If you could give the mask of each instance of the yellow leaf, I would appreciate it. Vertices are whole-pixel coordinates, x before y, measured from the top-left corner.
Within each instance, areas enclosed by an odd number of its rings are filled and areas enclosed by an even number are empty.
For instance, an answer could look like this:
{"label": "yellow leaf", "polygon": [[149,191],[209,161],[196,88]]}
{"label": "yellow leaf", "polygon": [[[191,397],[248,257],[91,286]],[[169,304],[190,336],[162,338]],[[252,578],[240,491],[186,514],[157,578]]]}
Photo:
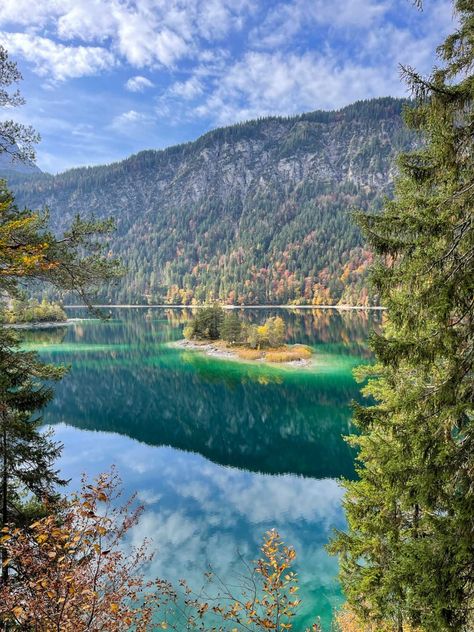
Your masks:
{"label": "yellow leaf", "polygon": [[17,606],[13,608],[12,611],[15,617],[19,618],[20,617],[24,614],[24,611],[22,607],[18,606]]}

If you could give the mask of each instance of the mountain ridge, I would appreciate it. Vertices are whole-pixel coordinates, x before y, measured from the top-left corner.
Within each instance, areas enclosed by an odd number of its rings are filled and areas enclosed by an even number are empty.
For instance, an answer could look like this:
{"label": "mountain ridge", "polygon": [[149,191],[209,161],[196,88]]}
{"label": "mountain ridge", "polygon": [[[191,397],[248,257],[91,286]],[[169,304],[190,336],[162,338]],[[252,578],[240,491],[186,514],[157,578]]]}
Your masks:
{"label": "mountain ridge", "polygon": [[106,302],[149,302],[190,303],[219,299],[229,303],[369,303],[368,294],[363,279],[370,254],[364,251],[360,237],[349,216],[351,208],[377,208],[390,189],[396,172],[395,156],[413,145],[416,139],[404,128],[400,114],[407,100],[387,98],[358,102],[334,112],[317,111],[290,117],[268,117],[213,130],[192,141],[160,150],[146,150],[109,165],[76,168],[54,176],[47,174],[9,177],[19,204],[35,208],[49,206],[54,229],[62,230],[76,212],[101,217],[112,215],[117,219],[117,233],[110,250],[122,257],[129,272],[119,288],[108,288],[100,298]]}

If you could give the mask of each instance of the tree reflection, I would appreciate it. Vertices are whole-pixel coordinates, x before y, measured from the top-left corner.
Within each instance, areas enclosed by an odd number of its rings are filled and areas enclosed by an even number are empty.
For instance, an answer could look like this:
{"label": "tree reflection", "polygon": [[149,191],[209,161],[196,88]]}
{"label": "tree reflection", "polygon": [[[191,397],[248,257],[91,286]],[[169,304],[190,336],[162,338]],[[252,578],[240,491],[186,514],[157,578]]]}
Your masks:
{"label": "tree reflection", "polygon": [[[317,478],[353,475],[353,454],[341,437],[350,431],[350,401],[358,397],[358,389],[351,376],[351,367],[369,356],[366,343],[369,327],[376,325],[380,317],[376,314],[312,310],[284,313],[291,342],[301,342],[316,346],[316,358],[324,358],[327,364],[322,371],[293,371],[277,368],[227,362],[193,353],[184,354],[163,344],[181,337],[182,326],[191,317],[191,310],[151,310],[122,310],[113,321],[82,323],[68,331],[67,339],[51,339],[50,355],[61,352],[61,359],[72,363],[72,372],[57,389],[57,397],[48,410],[46,420],[52,423],[63,421],[80,428],[116,432],[152,445],[168,445],[184,450],[197,452],[217,463],[265,473],[293,473]],[[273,314],[276,310],[242,311],[243,317],[254,322]],[[44,332],[30,332],[30,342],[35,339],[40,344]]]}

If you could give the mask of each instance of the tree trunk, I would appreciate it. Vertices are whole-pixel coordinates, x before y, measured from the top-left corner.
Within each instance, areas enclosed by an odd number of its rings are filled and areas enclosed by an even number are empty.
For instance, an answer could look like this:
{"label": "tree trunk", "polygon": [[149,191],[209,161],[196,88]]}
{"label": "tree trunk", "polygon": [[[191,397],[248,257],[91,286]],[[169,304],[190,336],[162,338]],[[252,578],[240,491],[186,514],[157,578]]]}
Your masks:
{"label": "tree trunk", "polygon": [[[8,471],[7,448],[7,439],[6,416],[5,411],[2,414],[2,442],[3,456],[2,489],[2,510],[1,527],[4,528],[8,521],[8,504],[7,500],[8,488]],[[7,557],[6,550],[2,547],[1,552],[2,571],[1,575],[3,584],[8,581],[8,565],[5,564]]]}

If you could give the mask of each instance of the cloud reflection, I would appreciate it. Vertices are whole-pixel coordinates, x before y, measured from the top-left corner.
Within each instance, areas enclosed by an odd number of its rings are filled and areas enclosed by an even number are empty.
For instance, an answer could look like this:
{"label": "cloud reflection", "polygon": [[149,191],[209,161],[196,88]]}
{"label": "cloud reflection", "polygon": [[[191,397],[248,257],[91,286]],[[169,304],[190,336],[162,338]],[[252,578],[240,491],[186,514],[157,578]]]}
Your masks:
{"label": "cloud reflection", "polygon": [[156,555],[147,573],[151,576],[165,577],[175,582],[183,576],[195,587],[202,585],[203,575],[209,564],[223,577],[231,581],[235,572],[240,570],[238,553],[250,561],[256,557],[263,533],[269,528],[276,527],[287,542],[295,546],[298,555],[296,567],[300,575],[302,597],[309,617],[310,604],[327,618],[341,597],[335,580],[336,562],[327,555],[324,549],[332,528],[344,525],[340,504],[342,491],[335,479],[318,480],[291,475],[265,475],[217,465],[196,454],[191,454],[165,447],[151,447],[114,434],[85,432],[61,424],[55,427],[57,439],[66,445],[60,465],[63,474],[76,482],[84,469],[90,475],[108,469],[112,463],[117,465],[127,493],[137,491],[139,500],[146,505],[144,515],[131,534],[131,543],[138,544],[145,538],[151,540]]}

